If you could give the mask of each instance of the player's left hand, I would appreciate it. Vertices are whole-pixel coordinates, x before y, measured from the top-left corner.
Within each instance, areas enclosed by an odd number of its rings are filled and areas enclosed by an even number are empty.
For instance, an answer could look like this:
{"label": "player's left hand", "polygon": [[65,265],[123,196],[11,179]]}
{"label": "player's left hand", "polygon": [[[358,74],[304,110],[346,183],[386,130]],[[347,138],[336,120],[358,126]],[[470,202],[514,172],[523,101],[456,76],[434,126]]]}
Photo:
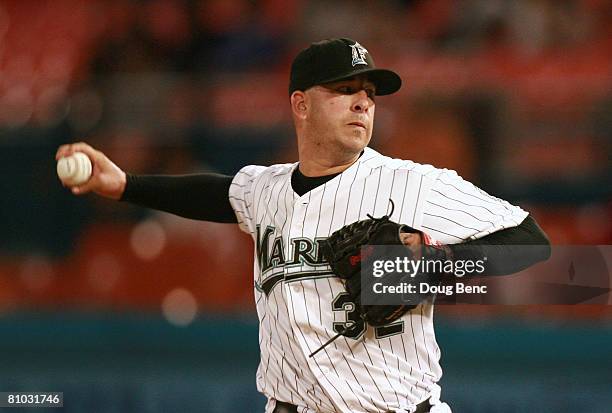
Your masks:
{"label": "player's left hand", "polygon": [[[362,318],[371,325],[376,326],[388,324],[396,320],[415,307],[428,296],[414,295],[412,302],[395,305],[362,305],[360,296],[362,288],[361,266],[373,262],[372,258],[362,256],[362,247],[378,245],[404,245],[408,247],[405,252],[405,257],[411,260],[418,260],[425,256],[429,259],[445,259],[446,251],[442,248],[435,247],[432,238],[421,232],[408,226],[392,222],[387,215],[381,218],[371,218],[353,223],[338,230],[322,243],[323,253],[335,274],[344,280],[346,290],[360,312]],[[437,274],[419,274],[419,278],[412,278],[422,281],[437,282]],[[376,257],[377,260],[383,258],[392,259],[396,257]],[[393,274],[401,278],[406,274]]]}

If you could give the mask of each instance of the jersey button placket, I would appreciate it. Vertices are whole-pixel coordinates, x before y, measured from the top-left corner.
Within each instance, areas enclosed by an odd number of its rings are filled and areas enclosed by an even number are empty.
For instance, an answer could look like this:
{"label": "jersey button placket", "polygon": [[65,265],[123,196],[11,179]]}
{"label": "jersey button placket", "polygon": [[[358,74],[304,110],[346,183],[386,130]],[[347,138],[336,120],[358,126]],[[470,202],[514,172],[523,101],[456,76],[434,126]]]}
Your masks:
{"label": "jersey button placket", "polygon": [[298,237],[302,236],[303,230],[304,215],[306,211],[307,203],[299,200],[294,203],[294,212],[292,226],[292,232],[295,231],[292,237]]}
{"label": "jersey button placket", "polygon": [[[291,261],[295,252],[293,250],[294,246],[292,240],[303,237],[304,233],[303,226],[308,205],[303,199],[296,199],[293,206],[294,208],[291,220],[287,245],[288,243],[287,256]],[[307,323],[306,313],[302,310],[306,307],[306,299],[303,292],[303,284],[299,281],[293,281],[285,284],[287,289],[287,294],[290,295],[290,303],[291,320],[298,324],[303,324]],[[292,327],[296,330],[296,336],[305,355],[309,354],[310,350],[307,344],[298,339],[303,335],[307,336],[302,338],[307,341],[311,338],[309,331],[298,332],[299,328],[295,323]],[[285,275],[292,274],[285,268]],[[314,375],[318,377],[317,370],[313,370]],[[295,307],[295,311],[291,311],[291,306]],[[300,270],[296,265],[294,271]]]}
{"label": "jersey button placket", "polygon": [[[305,207],[299,199],[294,202],[294,211],[291,224],[289,238],[288,246],[292,245],[291,240],[302,236],[303,232],[303,225],[302,223],[304,219]],[[290,284],[290,289],[296,294],[300,292],[300,287],[298,282],[294,282]],[[291,256],[293,253],[290,248],[287,256]]]}

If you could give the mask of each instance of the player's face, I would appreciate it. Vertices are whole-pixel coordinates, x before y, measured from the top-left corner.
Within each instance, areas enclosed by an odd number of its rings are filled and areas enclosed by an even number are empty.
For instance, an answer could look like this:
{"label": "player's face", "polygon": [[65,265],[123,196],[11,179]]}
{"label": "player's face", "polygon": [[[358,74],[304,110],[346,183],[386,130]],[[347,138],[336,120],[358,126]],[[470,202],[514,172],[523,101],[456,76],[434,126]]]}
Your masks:
{"label": "player's face", "polygon": [[361,76],[330,83],[310,88],[307,92],[309,107],[307,121],[311,133],[309,135],[320,144],[324,145],[332,150],[336,149],[346,152],[358,152],[368,145],[372,135],[373,124],[375,109],[375,85],[364,76]]}

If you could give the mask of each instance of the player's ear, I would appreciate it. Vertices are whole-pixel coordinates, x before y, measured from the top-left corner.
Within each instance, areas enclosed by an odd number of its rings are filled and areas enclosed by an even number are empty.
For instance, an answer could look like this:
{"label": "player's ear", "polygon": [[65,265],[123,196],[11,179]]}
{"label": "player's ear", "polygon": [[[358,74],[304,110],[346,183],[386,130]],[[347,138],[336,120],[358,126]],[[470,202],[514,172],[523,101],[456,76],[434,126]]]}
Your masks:
{"label": "player's ear", "polygon": [[294,91],[291,95],[290,99],[291,101],[291,105],[292,111],[295,116],[299,118],[305,118],[307,110],[306,97],[304,91]]}

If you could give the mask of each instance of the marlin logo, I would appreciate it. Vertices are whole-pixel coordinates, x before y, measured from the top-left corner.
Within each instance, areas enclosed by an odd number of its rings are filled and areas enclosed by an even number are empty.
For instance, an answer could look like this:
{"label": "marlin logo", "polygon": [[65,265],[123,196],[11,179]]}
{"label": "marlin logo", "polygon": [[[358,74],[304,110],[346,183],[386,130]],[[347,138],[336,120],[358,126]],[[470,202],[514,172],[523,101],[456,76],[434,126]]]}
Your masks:
{"label": "marlin logo", "polygon": [[354,45],[348,45],[351,47],[352,53],[352,66],[355,66],[359,64],[367,65],[368,64],[365,59],[366,59],[366,54],[369,52],[364,47],[357,42],[356,41]]}
{"label": "marlin logo", "polygon": [[[290,247],[286,252],[284,240],[280,234],[273,239],[276,229],[271,226],[262,227],[257,224],[256,229],[257,238],[256,243],[256,255],[262,277],[261,281],[256,283],[256,288],[268,295],[275,285],[282,281],[290,282],[297,280],[321,277],[328,277],[333,275],[323,256],[321,244],[326,238],[318,238],[314,240],[306,238],[293,238],[288,240]],[[310,267],[305,271],[297,271],[285,274],[285,267],[305,266]]]}

